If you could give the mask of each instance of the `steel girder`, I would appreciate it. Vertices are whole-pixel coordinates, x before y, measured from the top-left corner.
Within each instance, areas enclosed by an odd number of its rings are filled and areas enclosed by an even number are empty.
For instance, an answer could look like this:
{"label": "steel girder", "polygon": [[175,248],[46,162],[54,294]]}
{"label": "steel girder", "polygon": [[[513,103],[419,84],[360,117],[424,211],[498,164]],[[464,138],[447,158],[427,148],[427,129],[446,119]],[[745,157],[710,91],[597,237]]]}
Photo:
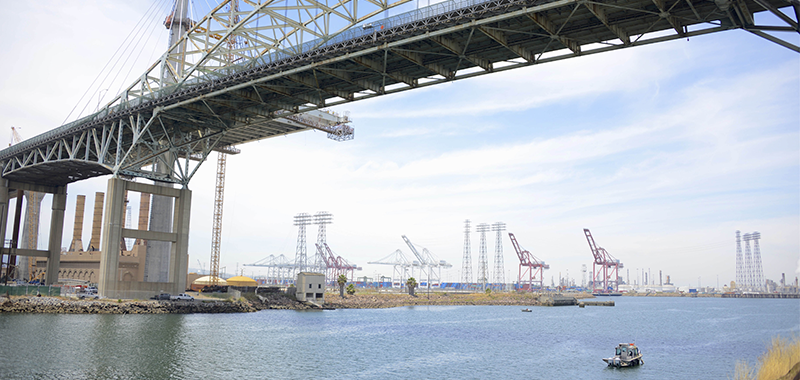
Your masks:
{"label": "steel girder", "polygon": [[[238,67],[251,66],[257,58],[277,59],[281,57],[292,56],[314,49],[352,27],[376,16],[382,12],[407,3],[412,0],[321,0],[272,0],[260,1],[244,0],[231,8],[232,0],[224,0],[199,21],[167,19],[166,24],[183,28],[188,32],[129,87],[108,104],[115,105],[139,98],[151,99],[164,89],[172,93],[188,83],[216,79],[230,75]],[[228,41],[238,41],[234,45]]]}
{"label": "steel girder", "polygon": [[[180,84],[132,97],[133,87],[100,112],[1,151],[3,176],[49,180],[42,162],[65,161],[66,152],[77,152],[63,163],[66,174],[50,178],[63,183],[108,173],[139,176],[186,185],[195,169],[188,161],[177,163],[190,149],[196,157],[206,157],[209,150],[309,129],[308,125],[288,121],[280,124],[273,120],[315,109],[480,75],[585,55],[734,29],[763,34],[767,31],[798,31],[797,19],[800,9],[797,0],[605,0],[461,0],[445,2],[339,33],[333,33],[290,51],[278,49],[221,69],[186,68],[193,72],[172,78]],[[755,26],[753,12],[778,12],[787,26]],[[174,170],[166,176],[146,169],[155,159],[173,164]],[[779,11],[788,5],[795,10],[794,19]],[[267,11],[265,3],[249,13],[253,17]],[[226,34],[245,27],[252,17],[244,19]],[[349,26],[361,19],[352,17]],[[216,44],[212,50],[223,48],[223,44]]]}

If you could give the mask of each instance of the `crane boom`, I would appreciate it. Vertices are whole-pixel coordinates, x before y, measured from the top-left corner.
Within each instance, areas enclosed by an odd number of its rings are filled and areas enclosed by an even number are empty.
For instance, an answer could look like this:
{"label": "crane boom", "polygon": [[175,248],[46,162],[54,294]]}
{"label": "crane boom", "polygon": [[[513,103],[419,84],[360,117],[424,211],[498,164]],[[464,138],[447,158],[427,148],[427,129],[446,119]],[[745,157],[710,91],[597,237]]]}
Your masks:
{"label": "crane boom", "polygon": [[421,265],[427,265],[429,264],[425,258],[419,253],[415,247],[405,235],[401,235],[403,239],[409,247],[412,252],[415,256],[420,262]]}
{"label": "crane boom", "polygon": [[519,245],[513,233],[509,233],[510,240],[512,241],[512,244],[518,257],[521,265],[526,265],[530,264],[529,257],[528,259],[527,251],[522,250]]}
{"label": "crane boom", "polygon": [[594,259],[594,263],[598,265],[603,265],[605,262],[605,258],[602,251],[597,246],[593,238],[589,229],[584,229],[585,236],[592,252]]}

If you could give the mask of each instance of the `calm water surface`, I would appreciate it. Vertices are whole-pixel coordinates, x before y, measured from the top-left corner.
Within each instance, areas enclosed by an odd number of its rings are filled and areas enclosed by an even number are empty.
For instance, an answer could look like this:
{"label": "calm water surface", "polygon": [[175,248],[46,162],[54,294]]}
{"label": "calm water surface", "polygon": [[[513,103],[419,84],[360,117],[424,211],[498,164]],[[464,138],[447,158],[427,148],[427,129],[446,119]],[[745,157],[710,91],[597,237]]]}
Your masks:
{"label": "calm water surface", "polygon": [[[224,315],[0,315],[0,379],[64,378],[69,379],[139,378],[216,379],[255,378],[290,379],[312,378],[369,379],[729,379],[737,360],[746,359],[753,363],[774,336],[800,334],[800,300],[614,297],[616,307],[535,307],[531,313],[521,313],[520,307],[478,306],[407,307],[388,309],[319,311],[307,312],[268,310],[255,313]],[[634,342],[642,349],[646,365],[628,369],[608,369],[600,358],[611,356],[617,343]]]}

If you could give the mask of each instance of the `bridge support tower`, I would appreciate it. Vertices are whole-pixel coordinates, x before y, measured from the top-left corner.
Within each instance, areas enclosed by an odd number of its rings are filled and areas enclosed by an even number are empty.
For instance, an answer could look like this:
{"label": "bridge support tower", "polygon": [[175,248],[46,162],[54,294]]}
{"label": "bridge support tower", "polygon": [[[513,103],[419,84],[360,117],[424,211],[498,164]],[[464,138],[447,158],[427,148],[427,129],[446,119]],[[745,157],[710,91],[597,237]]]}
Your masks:
{"label": "bridge support tower", "polygon": [[[18,249],[19,231],[17,227],[11,237],[11,244],[8,248],[3,244],[1,254],[11,256],[44,257],[48,258],[45,280],[45,285],[55,285],[58,281],[58,275],[60,264],[61,246],[65,207],[66,209],[66,186],[47,186],[16,182],[5,179],[0,179],[0,236],[6,236],[9,206],[12,192],[18,195],[24,190],[53,194],[48,250],[28,249]],[[15,259],[11,258],[8,262],[13,266]],[[19,197],[17,201],[21,202],[23,197]],[[16,219],[15,224],[21,222]]]}
{"label": "bridge support tower", "polygon": [[[101,244],[100,272],[98,286],[101,295],[108,298],[145,299],[157,293],[163,292],[175,294],[182,292],[186,289],[186,277],[188,269],[188,239],[190,219],[191,191],[187,189],[178,189],[128,181],[117,178],[111,178],[108,183]],[[133,238],[166,242],[170,243],[169,266],[167,282],[153,282],[121,281],[119,268],[120,242],[124,238]],[[174,209],[171,232],[148,231],[124,228],[126,210],[125,197],[126,190],[173,198]]]}

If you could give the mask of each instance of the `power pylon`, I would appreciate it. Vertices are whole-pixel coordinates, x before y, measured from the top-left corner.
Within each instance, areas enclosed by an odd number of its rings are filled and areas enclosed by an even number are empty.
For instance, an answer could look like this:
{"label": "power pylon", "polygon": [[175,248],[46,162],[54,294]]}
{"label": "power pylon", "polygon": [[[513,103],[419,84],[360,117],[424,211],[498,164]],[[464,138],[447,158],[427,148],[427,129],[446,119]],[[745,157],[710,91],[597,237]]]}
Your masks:
{"label": "power pylon", "polygon": [[[318,229],[317,244],[321,247],[326,246],[326,225],[332,223],[332,214],[328,212],[323,211],[315,214],[313,223],[318,225]],[[316,252],[313,267],[313,271],[320,273],[326,273],[328,265],[325,255],[319,248]]]}
{"label": "power pylon", "polygon": [[750,235],[754,245],[753,250],[753,264],[755,285],[756,289],[767,291],[766,287],[762,264],[759,241],[761,236],[759,232],[754,232]]}
{"label": "power pylon", "polygon": [[[760,234],[759,232],[754,232],[752,233],[748,233],[743,236],[745,243],[745,276],[747,284],[746,288],[756,291],[760,291],[765,290],[763,271],[761,260],[760,248],[759,244]],[[751,255],[750,241],[753,241],[753,251]]]}
{"label": "power pylon", "polygon": [[294,218],[294,225],[298,227],[298,236],[295,261],[295,273],[304,272],[308,270],[307,250],[306,243],[306,226],[312,223],[312,216],[306,213],[299,213]]}
{"label": "power pylon", "polygon": [[746,289],[754,290],[754,282],[753,270],[752,255],[750,247],[751,234],[747,233],[743,235],[743,239],[745,243],[744,259],[745,277],[745,285]]}
{"label": "power pylon", "polygon": [[742,252],[740,231],[736,230],[736,287],[742,289],[746,288],[746,279],[744,267],[743,256]]}
{"label": "power pylon", "polygon": [[461,281],[465,286],[469,286],[472,282],[471,250],[470,235],[470,220],[465,220],[465,226],[464,233],[465,231],[464,250],[462,268],[462,277]]}
{"label": "power pylon", "polygon": [[488,264],[487,259],[486,232],[490,230],[490,226],[485,223],[481,223],[476,226],[476,231],[480,233],[479,259],[478,278],[477,280],[480,285],[482,290],[485,290],[488,282],[487,269]]}
{"label": "power pylon", "polygon": [[504,264],[503,249],[502,232],[506,230],[506,225],[502,222],[497,222],[492,225],[492,231],[496,231],[496,239],[494,263],[494,270],[493,283],[498,284],[502,287],[505,282],[504,279]]}

